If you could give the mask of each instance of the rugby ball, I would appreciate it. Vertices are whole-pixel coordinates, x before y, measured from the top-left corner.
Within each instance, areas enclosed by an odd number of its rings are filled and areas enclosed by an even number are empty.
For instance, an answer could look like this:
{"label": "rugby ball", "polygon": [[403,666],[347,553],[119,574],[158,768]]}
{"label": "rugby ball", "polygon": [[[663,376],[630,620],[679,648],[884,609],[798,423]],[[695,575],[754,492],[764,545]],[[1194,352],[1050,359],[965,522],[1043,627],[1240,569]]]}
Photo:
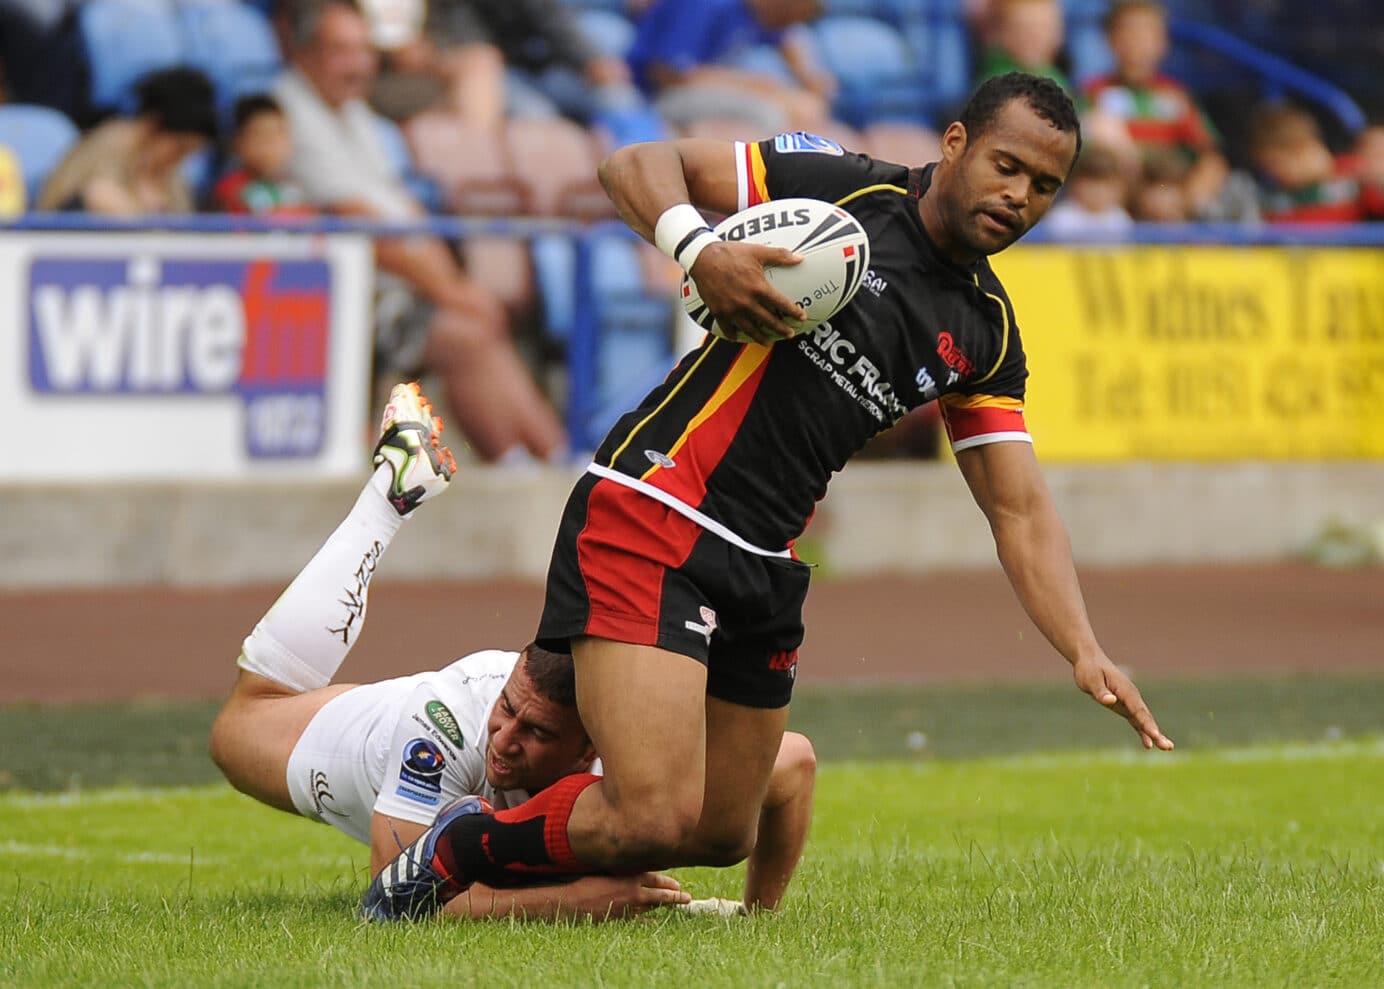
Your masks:
{"label": "rugby ball", "polygon": [[[776,289],[799,304],[807,312],[804,320],[789,320],[798,330],[810,330],[839,312],[855,295],[869,266],[869,239],[857,219],[845,210],[830,203],[808,198],[791,198],[764,202],[733,214],[713,229],[722,240],[741,241],[786,248],[804,259],[797,265],[765,267],[766,278]],[[680,299],[686,312],[698,325],[714,335],[739,342],[743,339],[737,334],[724,332],[703,302],[694,280],[684,273],[680,287]]]}

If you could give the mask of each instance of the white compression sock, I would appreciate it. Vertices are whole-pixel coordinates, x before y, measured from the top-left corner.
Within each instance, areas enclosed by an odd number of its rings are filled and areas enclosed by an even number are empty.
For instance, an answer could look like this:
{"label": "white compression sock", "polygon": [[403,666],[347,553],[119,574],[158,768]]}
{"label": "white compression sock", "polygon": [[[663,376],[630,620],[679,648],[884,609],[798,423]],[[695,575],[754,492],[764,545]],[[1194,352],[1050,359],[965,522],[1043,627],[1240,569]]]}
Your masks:
{"label": "white compression sock", "polygon": [[365,619],[369,585],[382,556],[403,522],[385,496],[393,475],[389,464],[380,465],[343,521],[244,640],[238,666],[301,692],[329,685],[357,639]]}

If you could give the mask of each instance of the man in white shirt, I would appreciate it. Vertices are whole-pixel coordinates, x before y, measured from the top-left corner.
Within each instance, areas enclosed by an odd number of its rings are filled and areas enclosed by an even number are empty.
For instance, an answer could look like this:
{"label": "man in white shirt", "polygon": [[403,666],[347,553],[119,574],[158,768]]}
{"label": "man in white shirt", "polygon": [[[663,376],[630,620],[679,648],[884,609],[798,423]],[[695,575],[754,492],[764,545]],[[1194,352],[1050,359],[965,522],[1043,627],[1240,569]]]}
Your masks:
{"label": "man in white shirt", "polygon": [[[488,461],[525,454],[544,460],[562,452],[567,441],[561,423],[523,365],[509,339],[508,318],[496,295],[465,276],[444,241],[428,235],[376,240],[376,263],[390,278],[383,281],[389,315],[378,328],[377,354],[387,365],[410,375],[426,369],[441,378],[447,404],[477,456]],[[368,25],[355,4],[344,0],[302,4],[288,29],[290,67],[273,89],[287,116],[294,144],[290,175],[314,204],[335,213],[399,221],[421,218],[425,211],[409,192],[380,138],[380,122],[364,101],[378,67]]]}
{"label": "man in white shirt", "polygon": [[[573,772],[601,772],[598,757],[577,713],[572,658],[530,645],[520,652],[481,651],[439,670],[363,685],[330,683],[364,626],[370,582],[392,537],[420,503],[445,490],[456,464],[438,438],[441,424],[414,384],[392,391],[375,456],[376,470],[347,517],[244,641],[238,682],[212,728],[211,753],[233,786],[267,804],[332,826],[371,847],[372,877],[431,826],[438,814],[462,796],[477,795],[499,809],[519,808],[535,792]],[[630,916],[667,904],[723,913],[778,905],[801,855],[810,821],[816,758],[806,737],[786,732],[761,811],[758,841],[750,852],[744,900],[694,902],[673,878],[656,872],[574,878],[552,885],[500,890],[476,885],[446,904],[443,913],[465,917],[519,916],[541,918]]]}

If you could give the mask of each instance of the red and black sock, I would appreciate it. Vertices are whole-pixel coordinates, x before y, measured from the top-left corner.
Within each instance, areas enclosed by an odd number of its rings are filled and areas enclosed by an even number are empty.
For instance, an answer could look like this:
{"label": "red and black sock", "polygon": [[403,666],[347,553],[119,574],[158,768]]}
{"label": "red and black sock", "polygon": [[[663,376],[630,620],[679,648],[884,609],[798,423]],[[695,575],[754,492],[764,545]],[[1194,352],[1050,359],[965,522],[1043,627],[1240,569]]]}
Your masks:
{"label": "red and black sock", "polygon": [[435,857],[443,872],[465,883],[476,882],[499,888],[551,880],[557,876],[592,871],[573,855],[567,836],[567,824],[579,793],[602,777],[590,774],[579,774],[563,778],[518,807],[489,814],[466,815],[451,823],[440,835],[435,846]]}

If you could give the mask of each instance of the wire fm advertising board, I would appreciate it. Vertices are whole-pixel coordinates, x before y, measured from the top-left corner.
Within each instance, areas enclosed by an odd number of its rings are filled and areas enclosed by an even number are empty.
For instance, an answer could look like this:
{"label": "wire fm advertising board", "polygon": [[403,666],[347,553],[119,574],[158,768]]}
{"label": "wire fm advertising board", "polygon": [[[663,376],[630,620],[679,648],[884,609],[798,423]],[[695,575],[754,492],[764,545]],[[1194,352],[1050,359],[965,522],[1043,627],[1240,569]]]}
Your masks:
{"label": "wire fm advertising board", "polygon": [[369,389],[371,261],[369,241],[362,237],[293,237],[277,235],[18,234],[0,238],[0,413],[16,438],[14,455],[0,463],[0,479],[57,482],[103,479],[235,479],[266,475],[286,477],[355,476],[362,468]]}

